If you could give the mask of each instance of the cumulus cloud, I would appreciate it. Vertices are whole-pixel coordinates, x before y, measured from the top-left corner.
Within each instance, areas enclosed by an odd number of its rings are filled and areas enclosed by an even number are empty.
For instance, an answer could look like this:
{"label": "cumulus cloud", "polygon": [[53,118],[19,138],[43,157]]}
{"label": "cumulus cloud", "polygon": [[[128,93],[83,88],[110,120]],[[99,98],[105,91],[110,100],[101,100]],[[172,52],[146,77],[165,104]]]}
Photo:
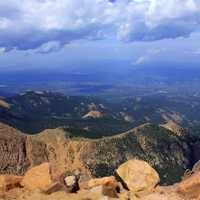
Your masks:
{"label": "cumulus cloud", "polygon": [[192,32],[197,30],[200,23],[200,1],[198,0],[149,0],[145,1],[140,1],[136,2],[131,0],[126,8],[126,12],[127,14],[125,19],[126,23],[121,23],[119,31],[119,37],[126,41],[132,41],[136,40],[143,41],[151,41],[163,39],[168,38],[174,38],[182,36],[188,36]]}
{"label": "cumulus cloud", "polygon": [[42,49],[47,52],[61,47],[73,40],[85,39],[92,40],[114,37],[124,41],[151,41],[169,38],[184,37],[197,30],[200,24],[200,0],[110,0],[24,0],[7,0],[0,2],[0,45],[6,48],[7,50],[15,48],[23,50],[30,49]]}
{"label": "cumulus cloud", "polygon": [[112,3],[105,0],[81,0],[79,1],[69,0],[9,0],[8,1],[0,2],[0,11],[4,9],[4,13],[0,13],[0,45],[4,46],[8,49],[15,47],[22,50],[29,49],[34,49],[52,41],[57,41],[62,45],[63,45],[73,40],[80,39],[98,39],[104,37],[109,31],[109,25],[113,23],[113,20],[115,9]]}

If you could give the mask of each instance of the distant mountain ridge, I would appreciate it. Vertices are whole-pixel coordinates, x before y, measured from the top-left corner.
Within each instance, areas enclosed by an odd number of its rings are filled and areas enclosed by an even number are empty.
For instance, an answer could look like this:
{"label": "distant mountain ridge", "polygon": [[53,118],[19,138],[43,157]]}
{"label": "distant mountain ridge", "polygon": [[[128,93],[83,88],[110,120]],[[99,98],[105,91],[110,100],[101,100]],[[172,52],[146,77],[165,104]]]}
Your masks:
{"label": "distant mountain ridge", "polygon": [[26,133],[34,134],[46,129],[52,129],[60,127],[72,130],[83,132],[90,138],[99,138],[114,135],[126,131],[139,125],[145,123],[165,124],[171,122],[185,128],[197,127],[200,122],[200,99],[196,96],[189,96],[185,95],[181,96],[176,96],[165,94],[155,94],[144,96],[138,96],[126,98],[111,98],[87,96],[67,96],[62,94],[45,91],[27,91],[27,92],[10,97],[0,99],[0,122],[8,124]]}

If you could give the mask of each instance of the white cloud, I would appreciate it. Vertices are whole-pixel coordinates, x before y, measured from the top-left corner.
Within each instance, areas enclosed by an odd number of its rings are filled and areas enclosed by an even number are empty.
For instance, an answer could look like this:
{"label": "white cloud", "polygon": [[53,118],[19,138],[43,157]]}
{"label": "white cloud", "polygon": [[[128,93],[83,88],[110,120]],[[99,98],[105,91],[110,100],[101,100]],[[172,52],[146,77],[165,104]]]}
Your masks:
{"label": "white cloud", "polygon": [[141,65],[145,63],[149,60],[149,58],[146,54],[145,56],[140,56],[140,57],[136,59],[136,61],[131,64],[135,65]]}
{"label": "white cloud", "polygon": [[[0,2],[0,11],[4,9],[4,15],[0,17],[0,45],[9,48],[17,47],[19,49],[33,49],[52,41],[58,41],[62,45],[63,45],[73,40],[80,39],[99,39],[109,33],[110,25],[113,23],[116,10],[114,5],[106,0],[93,0],[95,1],[87,0],[34,0],[10,0],[6,3]],[[15,7],[15,17],[8,13]]]}
{"label": "white cloud", "polygon": [[112,1],[106,0],[27,0],[7,0],[0,2],[0,46],[4,46],[8,50],[14,48],[25,50],[28,49],[36,49],[47,44],[58,43],[60,48],[72,40],[83,39],[93,40],[118,36],[119,39],[125,41],[150,41],[168,38],[174,38],[182,36],[187,36],[198,29],[200,24],[200,0],[120,0]]}
{"label": "white cloud", "polygon": [[188,36],[192,32],[197,30],[200,23],[200,1],[198,0],[149,0],[137,2],[131,1],[126,7],[126,15],[125,22],[120,25],[119,34],[120,38],[126,41],[132,41],[137,40],[150,41],[168,38],[174,38],[182,36]]}

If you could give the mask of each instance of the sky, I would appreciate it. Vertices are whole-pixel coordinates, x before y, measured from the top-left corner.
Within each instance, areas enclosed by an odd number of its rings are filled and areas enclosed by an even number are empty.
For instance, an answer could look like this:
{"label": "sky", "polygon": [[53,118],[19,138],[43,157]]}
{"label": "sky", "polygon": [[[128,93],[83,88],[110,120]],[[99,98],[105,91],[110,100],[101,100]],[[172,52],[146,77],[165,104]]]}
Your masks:
{"label": "sky", "polygon": [[128,60],[133,67],[158,61],[163,63],[167,61],[185,63],[200,63],[200,0],[27,0],[8,0],[4,1],[0,1],[0,70],[4,70],[27,69],[40,67],[47,68],[64,67],[66,62],[86,60],[94,60],[99,63],[102,60]]}

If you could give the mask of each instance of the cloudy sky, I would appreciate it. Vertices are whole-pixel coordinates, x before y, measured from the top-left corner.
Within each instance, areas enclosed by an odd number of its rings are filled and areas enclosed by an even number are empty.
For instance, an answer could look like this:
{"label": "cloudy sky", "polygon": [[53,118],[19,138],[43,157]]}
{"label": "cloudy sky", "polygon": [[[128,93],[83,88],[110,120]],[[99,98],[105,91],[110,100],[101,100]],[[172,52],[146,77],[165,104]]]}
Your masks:
{"label": "cloudy sky", "polygon": [[27,0],[7,0],[5,1],[0,1],[0,69],[28,68],[40,66],[51,67],[73,60],[124,60],[128,60],[135,66],[158,60],[164,62],[168,60],[176,62],[184,62],[193,63],[200,62],[200,0]]}

